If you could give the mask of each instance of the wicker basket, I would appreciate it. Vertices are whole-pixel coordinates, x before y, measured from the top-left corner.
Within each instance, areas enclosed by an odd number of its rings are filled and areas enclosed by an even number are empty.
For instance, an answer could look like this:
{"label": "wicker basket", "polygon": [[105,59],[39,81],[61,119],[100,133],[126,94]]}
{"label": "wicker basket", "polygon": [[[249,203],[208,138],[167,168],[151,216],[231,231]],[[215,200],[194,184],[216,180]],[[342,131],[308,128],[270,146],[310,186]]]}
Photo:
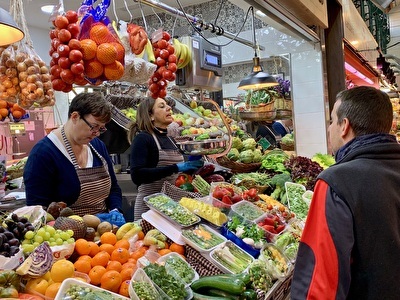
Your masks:
{"label": "wicker basket", "polygon": [[253,180],[245,179],[236,184],[239,186],[242,186],[248,189],[255,188],[259,194],[261,194],[270,186],[266,185],[266,186],[257,185]]}
{"label": "wicker basket", "polygon": [[280,147],[281,149],[285,151],[294,151],[294,144],[282,144],[281,142]]}
{"label": "wicker basket", "polygon": [[199,198],[203,196],[202,194],[195,192],[190,192],[183,190],[178,187],[174,186],[174,185],[167,181],[165,181],[162,187],[161,192],[165,194],[175,201],[180,201],[182,197],[195,198]]}
{"label": "wicker basket", "polygon": [[231,160],[225,156],[221,156],[223,157],[218,157],[217,160],[218,164],[222,166],[230,169],[234,173],[246,173],[253,172],[257,171],[260,167],[262,163],[242,163]]}

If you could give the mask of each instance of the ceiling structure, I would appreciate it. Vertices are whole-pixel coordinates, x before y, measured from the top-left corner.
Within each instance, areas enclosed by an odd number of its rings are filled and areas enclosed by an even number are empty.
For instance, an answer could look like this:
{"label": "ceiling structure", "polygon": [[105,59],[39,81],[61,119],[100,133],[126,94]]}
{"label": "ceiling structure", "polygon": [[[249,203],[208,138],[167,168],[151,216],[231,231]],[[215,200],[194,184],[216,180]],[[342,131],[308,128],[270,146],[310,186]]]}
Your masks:
{"label": "ceiling structure", "polygon": [[[396,0],[392,1],[388,0],[375,0],[387,4],[386,2],[391,4],[385,9],[389,16],[391,40],[388,46],[387,54],[392,58],[388,60],[391,64],[400,79],[400,0]],[[147,15],[164,12],[157,8],[152,8],[145,4],[140,4],[140,1],[132,0],[115,0],[111,2],[108,15],[112,20],[122,20],[129,21],[132,17],[137,18],[142,16],[141,9],[145,15]],[[23,0],[24,10],[28,26],[43,29],[50,29],[52,25],[49,19],[50,15],[42,12],[41,7],[45,5],[55,5],[61,2],[56,0]],[[76,10],[82,5],[82,0],[64,0],[64,10]],[[179,0],[182,7],[208,2],[210,0]],[[161,0],[162,3],[168,6],[179,9],[177,0]],[[244,0],[231,0],[229,1],[244,9],[249,6]],[[0,0],[0,7],[9,10],[9,6],[10,0]],[[281,24],[277,24],[271,20],[263,21],[273,26],[281,26]],[[276,28],[279,30],[283,28]]]}

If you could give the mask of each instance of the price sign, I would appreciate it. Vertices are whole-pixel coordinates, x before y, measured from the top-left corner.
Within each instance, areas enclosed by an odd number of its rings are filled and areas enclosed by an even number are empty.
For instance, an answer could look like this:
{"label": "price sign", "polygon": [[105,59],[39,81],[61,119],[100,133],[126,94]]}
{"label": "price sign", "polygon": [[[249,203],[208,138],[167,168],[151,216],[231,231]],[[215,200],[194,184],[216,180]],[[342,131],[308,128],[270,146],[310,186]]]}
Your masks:
{"label": "price sign", "polygon": [[11,136],[12,135],[24,134],[25,132],[25,123],[21,122],[22,123],[9,123],[9,128]]}
{"label": "price sign", "polygon": [[258,142],[259,146],[260,144],[262,148],[264,152],[266,150],[271,146],[271,144],[267,139],[263,137],[264,138],[261,138]]}

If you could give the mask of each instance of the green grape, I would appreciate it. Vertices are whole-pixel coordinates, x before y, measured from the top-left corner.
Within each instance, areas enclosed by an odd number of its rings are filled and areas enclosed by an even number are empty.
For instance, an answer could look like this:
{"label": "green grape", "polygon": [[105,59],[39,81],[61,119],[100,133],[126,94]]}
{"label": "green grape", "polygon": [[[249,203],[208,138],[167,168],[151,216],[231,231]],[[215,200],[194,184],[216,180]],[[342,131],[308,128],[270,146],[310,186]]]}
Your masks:
{"label": "green grape", "polygon": [[47,232],[51,233],[50,234],[50,236],[54,236],[56,232],[56,229],[54,227],[47,225],[45,227]]}
{"label": "green grape", "polygon": [[29,239],[24,239],[21,243],[22,245],[27,244],[32,244],[32,241]]}
{"label": "green grape", "polygon": [[44,238],[40,235],[36,234],[34,238],[34,241],[40,244],[44,241]]}
{"label": "green grape", "polygon": [[24,253],[26,254],[32,252],[34,249],[35,248],[33,244],[23,244],[22,247]]}
{"label": "green grape", "polygon": [[68,242],[67,241],[63,241],[63,245],[68,245]]}
{"label": "green grape", "polygon": [[[60,232],[59,234],[58,232],[54,234],[53,237],[56,241],[59,237],[60,239]],[[57,229],[57,231],[58,231],[58,230]]]}
{"label": "green grape", "polygon": [[57,246],[57,243],[55,241],[51,241],[53,242],[50,242],[50,246],[53,247],[53,246]]}
{"label": "green grape", "polygon": [[61,232],[60,235],[61,239],[63,239],[65,241],[69,239],[70,237],[70,235],[65,231]]}
{"label": "green grape", "polygon": [[34,248],[35,248],[40,245],[40,243],[35,241],[33,244]]}
{"label": "green grape", "polygon": [[71,238],[74,234],[74,231],[70,229],[66,231]]}
{"label": "green grape", "polygon": [[45,232],[44,239],[45,241],[49,241],[49,240],[51,236],[49,232]]}
{"label": "green grape", "polygon": [[43,238],[45,237],[46,231],[44,227],[42,227],[37,231],[36,236],[41,236]]}
{"label": "green grape", "polygon": [[30,230],[26,232],[24,238],[28,240],[30,240],[34,238],[35,234],[33,231]]}
{"label": "green grape", "polygon": [[75,239],[74,238],[70,238],[67,240],[68,244],[71,244],[75,242]]}
{"label": "green grape", "polygon": [[62,245],[64,241],[62,240],[64,239],[59,238],[57,239],[55,240],[57,241],[55,241],[57,245]]}
{"label": "green grape", "polygon": [[49,240],[50,243],[55,242],[55,238],[54,237],[50,237]]}

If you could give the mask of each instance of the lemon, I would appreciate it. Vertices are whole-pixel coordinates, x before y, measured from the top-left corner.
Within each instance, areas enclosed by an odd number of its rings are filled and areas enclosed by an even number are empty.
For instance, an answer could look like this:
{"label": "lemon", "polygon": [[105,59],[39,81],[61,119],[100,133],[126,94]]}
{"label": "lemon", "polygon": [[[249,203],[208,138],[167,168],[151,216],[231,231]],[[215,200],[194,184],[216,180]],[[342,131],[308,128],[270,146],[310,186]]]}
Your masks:
{"label": "lemon", "polygon": [[74,273],[75,269],[74,270],[74,265],[72,262],[65,259],[61,259],[61,260],[56,261],[53,265],[50,271],[51,275],[51,279],[56,283],[61,282],[66,279],[74,277]]}

